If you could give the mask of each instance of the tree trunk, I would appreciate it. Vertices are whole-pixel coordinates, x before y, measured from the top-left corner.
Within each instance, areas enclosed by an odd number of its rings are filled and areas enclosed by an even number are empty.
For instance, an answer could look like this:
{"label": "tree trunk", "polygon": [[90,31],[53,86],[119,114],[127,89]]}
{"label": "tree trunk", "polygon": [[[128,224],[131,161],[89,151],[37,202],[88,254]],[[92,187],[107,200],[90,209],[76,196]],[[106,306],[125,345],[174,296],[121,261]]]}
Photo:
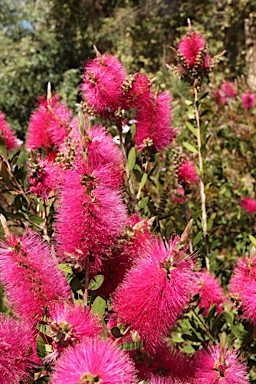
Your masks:
{"label": "tree trunk", "polygon": [[254,91],[256,91],[256,13],[251,13],[247,19],[245,19],[245,37],[246,51],[247,79],[247,83],[250,88]]}

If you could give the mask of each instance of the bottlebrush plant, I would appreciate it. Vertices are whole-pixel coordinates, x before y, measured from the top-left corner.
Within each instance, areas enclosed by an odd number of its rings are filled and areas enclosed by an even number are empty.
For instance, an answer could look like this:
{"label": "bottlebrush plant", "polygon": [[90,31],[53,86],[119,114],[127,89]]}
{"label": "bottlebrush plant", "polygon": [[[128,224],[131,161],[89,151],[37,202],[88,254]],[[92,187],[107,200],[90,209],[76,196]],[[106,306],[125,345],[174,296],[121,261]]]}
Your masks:
{"label": "bottlebrush plant", "polygon": [[[211,191],[210,174],[207,161],[213,157],[206,126],[215,119],[206,120],[205,104],[214,101],[203,87],[204,78],[215,66],[220,57],[211,58],[204,38],[191,28],[178,45],[176,66],[170,67],[190,88],[193,99],[184,101],[188,111],[187,127],[192,136],[174,127],[171,92],[160,92],[145,74],[128,74],[116,56],[96,51],[96,58],[86,62],[81,87],[82,100],[77,114],[67,108],[58,95],[52,94],[50,84],[46,97],[41,97],[30,119],[26,144],[19,145],[2,112],[0,116],[0,174],[1,202],[0,282],[4,288],[0,332],[0,383],[10,384],[23,383],[103,384],[122,383],[126,384],[215,383],[243,384],[256,381],[255,304],[256,283],[255,262],[255,248],[251,247],[250,254],[238,260],[229,284],[230,275],[218,272],[221,261],[217,229],[214,222],[214,205],[208,196]],[[217,108],[222,108],[228,97],[236,98],[238,94],[226,81],[219,92]],[[254,95],[247,90],[240,98],[247,117],[253,120]],[[247,214],[254,214],[253,197],[242,196],[236,205]],[[250,240],[256,244],[256,239],[251,235]]]}

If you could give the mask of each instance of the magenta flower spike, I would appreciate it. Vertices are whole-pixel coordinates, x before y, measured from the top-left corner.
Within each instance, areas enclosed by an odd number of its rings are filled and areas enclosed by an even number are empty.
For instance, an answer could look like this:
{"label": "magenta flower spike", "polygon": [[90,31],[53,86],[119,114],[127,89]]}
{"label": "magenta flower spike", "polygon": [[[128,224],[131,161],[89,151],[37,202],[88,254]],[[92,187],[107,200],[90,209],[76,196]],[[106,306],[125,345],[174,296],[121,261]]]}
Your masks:
{"label": "magenta flower spike", "polygon": [[217,278],[213,276],[207,271],[203,271],[196,274],[197,278],[196,279],[196,288],[194,294],[199,293],[200,298],[200,302],[198,306],[200,308],[204,308],[202,315],[207,317],[209,310],[212,305],[216,305],[216,313],[220,313],[224,311],[224,304],[226,300],[223,290],[219,283]]}
{"label": "magenta flower spike", "polygon": [[111,252],[111,248],[116,242],[117,237],[122,231],[127,219],[126,207],[122,201],[121,195],[119,191],[109,188],[107,184],[108,179],[102,170],[100,176],[97,171],[91,173],[82,159],[78,159],[74,166],[74,170],[68,170],[64,173],[61,188],[61,194],[59,202],[56,224],[57,252],[60,259],[64,261],[71,261],[84,265],[85,260],[90,256],[91,264],[91,268],[97,272],[101,265],[103,257],[107,256]]}
{"label": "magenta flower spike", "polygon": [[243,197],[241,200],[240,204],[243,209],[252,214],[256,212],[256,200],[253,199],[248,197]]}
{"label": "magenta flower spike", "polygon": [[209,54],[203,58],[203,62],[201,63],[200,64],[201,56],[201,55],[203,51],[206,46],[206,42],[200,34],[194,31],[190,33],[189,33],[187,37],[183,38],[179,43],[178,47],[178,51],[183,57],[186,64],[188,68],[192,69],[196,66],[200,65],[205,68],[209,68],[210,66]]}
{"label": "magenta flower spike", "polygon": [[191,161],[183,161],[179,169],[178,174],[178,180],[181,185],[192,184],[194,184],[198,182],[199,181],[199,177],[197,173],[193,162]]}
{"label": "magenta flower spike", "polygon": [[248,93],[243,93],[241,97],[242,97],[242,101],[244,109],[247,110],[252,109],[255,103],[255,95],[251,93],[247,92]]}
{"label": "magenta flower spike", "polygon": [[15,384],[19,384],[21,380],[25,383],[29,383],[31,376],[29,372],[33,371],[34,363],[41,364],[36,354],[35,341],[35,336],[34,332],[30,327],[27,322],[17,320],[13,317],[10,317],[0,314],[0,351],[1,349],[0,358],[0,384],[6,384],[10,383]]}
{"label": "magenta flower spike", "polygon": [[118,349],[116,345],[112,344],[109,340],[91,339],[87,339],[71,348],[67,349],[56,363],[53,374],[49,384],[84,384],[92,382],[102,384],[134,384],[138,381],[136,379],[134,365],[125,352]]}
{"label": "magenta flower spike", "polygon": [[234,85],[231,82],[227,81],[221,84],[222,91],[223,90],[225,94],[225,95],[231,98],[234,98],[236,96],[238,92]]}
{"label": "magenta flower spike", "polygon": [[46,158],[44,159],[39,159],[37,163],[31,163],[29,169],[30,167],[30,172],[28,178],[30,185],[30,192],[32,192],[37,196],[46,199],[49,197],[50,193],[56,190],[60,181],[61,175],[61,168],[50,159]]}
{"label": "magenta flower spike", "polygon": [[33,324],[39,322],[45,310],[52,301],[65,300],[71,300],[71,295],[69,286],[63,274],[58,267],[50,252],[48,245],[40,239],[39,235],[27,230],[24,234],[22,238],[12,235],[0,243],[0,280],[5,289],[5,292],[14,313],[21,318],[27,319]]}
{"label": "magenta flower spike", "polygon": [[85,67],[83,83],[81,89],[83,92],[83,97],[89,107],[94,110],[95,113],[103,117],[113,117],[114,115],[123,104],[123,90],[122,86],[127,76],[124,68],[121,62],[114,56],[107,54],[99,54],[96,58],[87,62]]}
{"label": "magenta flower spike", "polygon": [[156,240],[147,254],[142,256],[126,275],[123,282],[117,289],[113,298],[113,309],[117,314],[120,322],[129,325],[138,332],[147,349],[153,351],[158,346],[163,344],[163,337],[167,335],[178,319],[182,314],[185,306],[188,304],[191,297],[191,290],[194,283],[193,271],[194,263],[183,248],[179,249],[179,243],[180,239],[177,237],[170,240],[166,246],[160,239]]}
{"label": "magenta flower spike", "polygon": [[137,148],[141,151],[148,147],[153,147],[154,150],[159,151],[167,149],[172,140],[175,138],[176,134],[171,125],[172,123],[171,102],[172,98],[169,92],[165,91],[158,95],[152,94],[150,99],[143,103],[140,103],[136,112],[136,133],[134,137],[134,141]]}
{"label": "magenta flower spike", "polygon": [[54,351],[51,357],[57,357],[68,347],[78,343],[86,338],[100,336],[102,331],[102,327],[97,316],[93,315],[89,308],[71,304],[68,305],[64,303],[54,303],[49,309],[47,317],[48,330],[47,335],[51,337],[53,340],[52,346]]}
{"label": "magenta flower spike", "polygon": [[26,145],[26,147],[33,150],[37,150],[41,147],[45,148],[49,150],[59,146],[64,142],[64,140],[68,135],[70,129],[69,122],[70,121],[72,112],[68,110],[64,103],[59,103],[59,95],[54,95],[50,101],[45,97],[39,98],[39,104],[36,110],[32,113],[29,124],[28,131],[28,135]]}
{"label": "magenta flower spike", "polygon": [[195,376],[194,383],[203,384],[247,384],[249,383],[246,366],[238,357],[235,351],[231,349],[229,351],[227,347],[223,347],[217,345],[198,351],[195,356]]}
{"label": "magenta flower spike", "polygon": [[7,150],[12,150],[17,148],[18,147],[18,143],[17,138],[14,132],[7,122],[6,121],[5,116],[0,110],[0,137],[2,136],[5,142]]}

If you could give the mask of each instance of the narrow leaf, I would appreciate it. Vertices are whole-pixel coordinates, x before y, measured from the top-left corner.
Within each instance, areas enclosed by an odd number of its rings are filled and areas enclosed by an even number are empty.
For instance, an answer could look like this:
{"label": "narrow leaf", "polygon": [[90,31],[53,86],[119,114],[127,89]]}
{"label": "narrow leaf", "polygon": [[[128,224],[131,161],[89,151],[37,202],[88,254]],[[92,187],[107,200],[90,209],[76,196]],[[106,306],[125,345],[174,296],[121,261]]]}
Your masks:
{"label": "narrow leaf", "polygon": [[129,152],[128,157],[128,169],[130,173],[133,169],[136,161],[136,151],[135,147],[132,147]]}
{"label": "narrow leaf", "polygon": [[105,314],[106,306],[106,301],[99,296],[94,300],[94,301],[91,308],[92,312],[99,315],[99,316],[103,316]]}
{"label": "narrow leaf", "polygon": [[194,153],[197,153],[198,152],[196,148],[194,146],[187,142],[183,142],[184,147],[185,147],[190,151]]}
{"label": "narrow leaf", "polygon": [[141,189],[143,188],[147,180],[148,175],[145,173],[143,175],[140,183]]}

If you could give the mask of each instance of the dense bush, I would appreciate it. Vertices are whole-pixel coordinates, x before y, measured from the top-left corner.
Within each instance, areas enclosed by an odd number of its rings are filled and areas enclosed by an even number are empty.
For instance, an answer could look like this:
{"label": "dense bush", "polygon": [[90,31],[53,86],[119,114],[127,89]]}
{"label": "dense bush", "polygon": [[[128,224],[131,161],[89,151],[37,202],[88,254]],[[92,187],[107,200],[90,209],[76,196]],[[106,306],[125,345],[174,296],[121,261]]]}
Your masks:
{"label": "dense bush", "polygon": [[[223,54],[211,57],[203,37],[189,27],[189,32],[178,44],[175,65],[168,68],[170,78],[178,76],[172,98],[170,91],[159,91],[158,80],[152,81],[143,73],[128,74],[116,56],[96,51],[96,57],[86,62],[81,90],[82,102],[75,105],[75,112],[68,108],[58,95],[52,93],[50,83],[46,97],[39,97],[37,108],[30,117],[26,143],[18,142],[4,114],[0,113],[0,171],[2,239],[0,246],[0,281],[3,286],[1,314],[0,346],[6,352],[0,358],[0,383],[152,383],[256,383],[254,327],[255,323],[256,259],[253,215],[256,211],[254,157],[256,143],[253,131],[255,124],[254,104],[255,96],[241,79],[234,84],[224,80],[217,84],[212,73]],[[206,76],[211,81],[204,83]]]}

